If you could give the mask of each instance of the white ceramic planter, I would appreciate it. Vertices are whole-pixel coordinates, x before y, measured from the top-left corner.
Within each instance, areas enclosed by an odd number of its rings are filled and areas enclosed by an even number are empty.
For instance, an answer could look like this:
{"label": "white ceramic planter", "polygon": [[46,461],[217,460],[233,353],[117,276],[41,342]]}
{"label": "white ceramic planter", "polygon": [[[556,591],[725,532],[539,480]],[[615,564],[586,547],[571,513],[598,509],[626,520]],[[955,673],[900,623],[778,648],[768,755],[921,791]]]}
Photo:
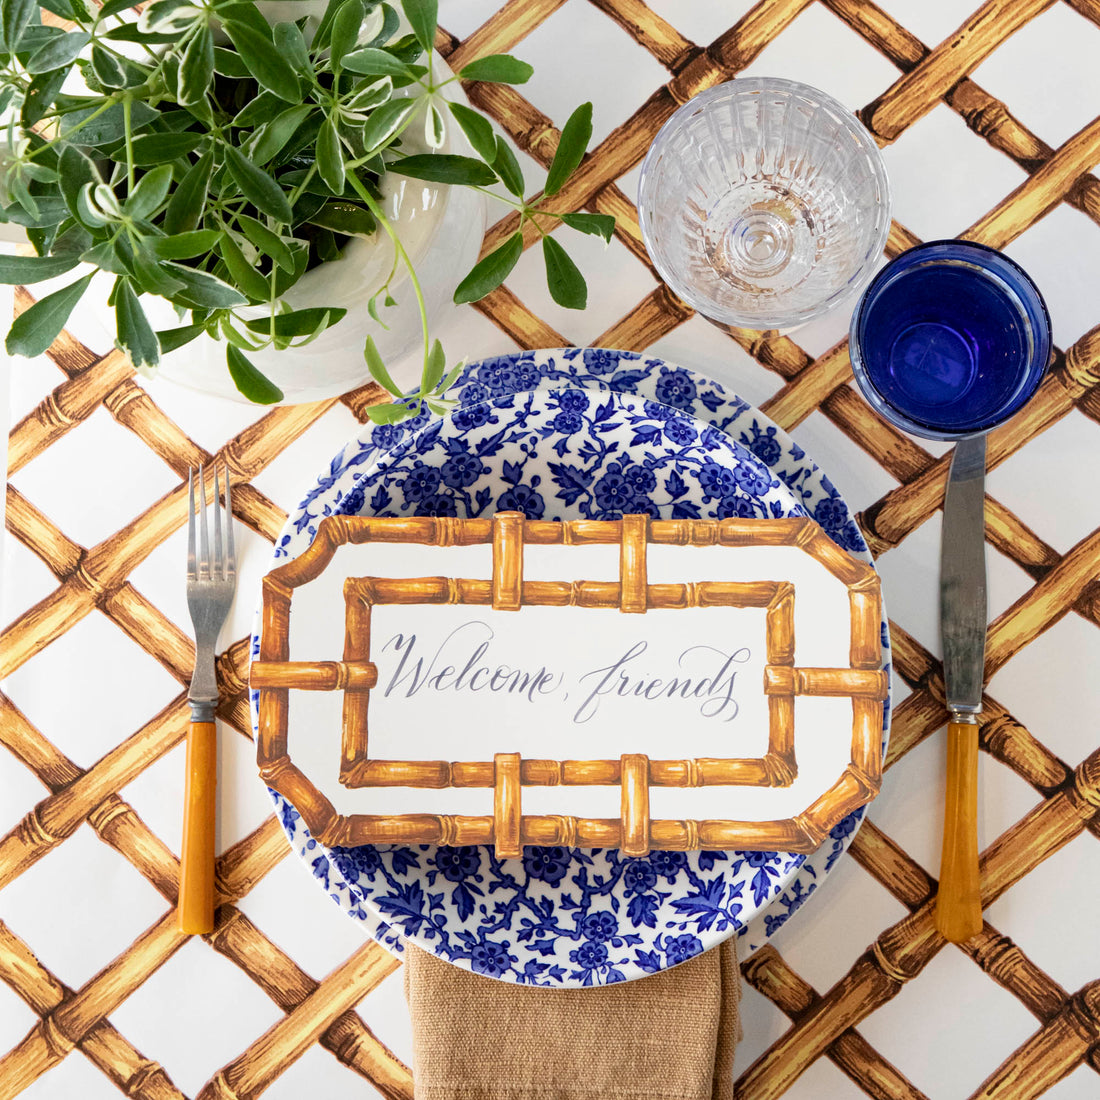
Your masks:
{"label": "white ceramic planter", "polygon": [[[421,320],[411,282],[403,268],[390,287],[398,305],[379,312],[389,329],[380,327],[368,314],[367,304],[390,270],[393,254],[390,240],[380,229],[372,239],[352,239],[339,258],[308,272],[284,297],[293,309],[328,305],[348,309],[347,315],[306,347],[247,353],[251,361],[283,391],[286,403],[306,402],[339,395],[369,380],[362,353],[367,334],[371,334],[399,386],[412,387],[420,375]],[[465,188],[430,184],[401,176],[385,180],[386,210],[418,274],[432,327],[439,327],[452,305],[453,290],[476,261],[486,226],[483,197]],[[226,369],[224,342],[202,337],[161,359],[160,377],[204,392],[243,401]],[[162,300],[145,297],[142,302],[155,327],[170,327],[177,323],[172,307]]]}
{"label": "white ceramic planter", "polygon": [[[421,320],[408,270],[401,266],[389,288],[397,306],[378,308],[386,329],[370,318],[366,305],[383,282],[393,263],[393,248],[388,236],[380,229],[370,238],[352,239],[340,257],[306,273],[284,296],[291,309],[326,306],[345,308],[347,315],[306,347],[246,353],[252,362],[283,391],[285,405],[335,397],[370,380],[362,353],[367,335],[371,335],[397,384],[409,389],[419,381],[422,340]],[[439,329],[454,306],[452,300],[455,287],[477,260],[485,229],[484,197],[466,188],[434,184],[395,175],[383,180],[384,208],[415,268],[422,287],[431,328]],[[195,390],[242,402],[246,400],[235,387],[226,367],[224,342],[203,336],[161,359],[158,376]],[[260,3],[261,9],[271,22],[324,12],[325,0],[298,0],[294,3]],[[165,300],[144,295],[141,302],[155,329],[173,328],[180,324],[173,308]],[[447,114],[447,138],[439,153],[473,154],[460,129]],[[430,151],[420,141],[417,121],[407,132],[406,147],[415,152]],[[433,76],[440,82],[453,74],[437,54],[433,54]],[[105,308],[95,310],[114,339],[113,314]],[[447,86],[461,99],[458,83]],[[98,288],[105,298],[108,286]],[[266,312],[257,306],[255,317]]]}

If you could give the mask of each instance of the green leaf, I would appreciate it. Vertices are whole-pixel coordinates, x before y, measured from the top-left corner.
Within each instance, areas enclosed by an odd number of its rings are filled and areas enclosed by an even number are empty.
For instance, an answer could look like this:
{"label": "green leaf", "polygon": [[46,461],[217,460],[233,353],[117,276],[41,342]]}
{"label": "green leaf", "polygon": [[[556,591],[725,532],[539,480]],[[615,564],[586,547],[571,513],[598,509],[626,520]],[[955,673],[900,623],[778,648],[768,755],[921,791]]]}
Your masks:
{"label": "green leaf", "polygon": [[179,40],[179,33],[151,32],[140,30],[135,22],[128,22],[99,35],[109,40],[116,41],[136,42],[145,45],[174,44]]}
{"label": "green leaf", "polygon": [[120,275],[128,275],[131,269],[128,256],[123,262],[119,254],[121,250],[117,241],[104,241],[85,251],[80,258],[82,262],[92,265],[101,270]]}
{"label": "green leaf", "polygon": [[164,297],[169,299],[184,288],[184,284],[166,271],[160,262],[139,251],[131,254],[129,258],[129,265],[132,271],[134,283],[143,291]]}
{"label": "green leaf", "polygon": [[312,216],[324,206],[327,197],[318,194],[314,194],[307,189],[298,199],[293,208],[294,216],[294,226],[309,221]]}
{"label": "green leaf", "polygon": [[435,389],[436,394],[441,395],[445,393],[456,381],[466,365],[466,360],[463,359],[456,363]]}
{"label": "green leaf", "polygon": [[282,400],[284,396],[283,392],[254,366],[239,349],[231,345],[226,348],[227,363],[230,374],[239,392],[251,401],[260,404],[272,404]]}
{"label": "green leaf", "polygon": [[[50,246],[50,250],[54,256],[78,256],[91,247],[93,240],[89,232],[80,224],[72,218],[57,227],[57,235]],[[28,231],[28,237],[33,241],[32,233],[40,231]],[[49,230],[41,231],[48,234]]]}
{"label": "green leaf", "polygon": [[330,38],[333,21],[344,0],[329,0],[312,41],[312,48],[319,51],[327,47]]}
{"label": "green leaf", "polygon": [[244,196],[250,200],[258,209],[285,224],[293,222],[293,213],[285,193],[273,178],[249,160],[235,146],[225,145],[224,150],[229,170]]}
{"label": "green leaf", "polygon": [[367,304],[368,313],[372,319],[384,329],[389,330],[389,327],[381,318],[378,311],[377,302],[378,294],[376,293],[369,298]]}
{"label": "green leaf", "polygon": [[246,237],[262,252],[269,257],[289,274],[295,271],[295,261],[289,247],[280,237],[257,220],[246,215],[239,214],[237,220]]}
{"label": "green leaf", "polygon": [[39,48],[28,60],[25,67],[27,72],[35,75],[52,71],[69,66],[78,56],[91,39],[91,35],[86,32],[73,32],[52,39]]}
{"label": "green leaf", "polygon": [[213,60],[214,69],[216,73],[236,79],[246,79],[251,76],[247,66],[238,53],[215,45]]}
{"label": "green leaf", "polygon": [[401,5],[407,20],[415,36],[416,40],[425,51],[430,51],[433,45],[437,22],[437,0],[401,0]]}
{"label": "green leaf", "polygon": [[99,11],[99,16],[101,20],[111,16],[125,12],[133,8],[132,0],[106,0]]}
{"label": "green leaf", "polygon": [[354,49],[365,14],[363,0],[346,0],[337,12],[333,21],[330,39],[330,65],[333,73],[339,74],[343,57]]}
{"label": "green leaf", "polygon": [[117,327],[117,337],[116,346],[125,351],[136,369],[155,367],[160,359],[160,344],[132,288],[128,279],[122,278],[115,294],[115,307]]}
{"label": "green leaf", "polygon": [[599,236],[609,243],[613,235],[615,226],[615,219],[612,215],[581,213],[559,214],[562,221],[569,227],[586,234]]}
{"label": "green leaf", "polygon": [[446,364],[445,353],[440,341],[436,339],[433,344],[426,362],[421,382],[421,392],[426,394],[434,390],[442,378]]}
{"label": "green leaf", "polygon": [[168,164],[163,164],[147,172],[138,182],[134,190],[128,197],[123,205],[125,212],[135,218],[147,218],[155,212],[165,200],[172,181],[172,167]]}
{"label": "green leaf", "polygon": [[0,5],[0,26],[3,32],[4,43],[8,52],[14,53],[24,30],[30,21],[36,9],[36,0],[1,0]]}
{"label": "green leaf", "polygon": [[368,335],[364,349],[364,358],[373,379],[395,397],[403,396],[389,373],[372,337]]}
{"label": "green leaf", "polygon": [[167,234],[174,235],[193,230],[198,226],[205,204],[207,191],[213,166],[213,153],[208,151],[191,167],[177,186],[167,205],[162,227]]}
{"label": "green leaf", "polygon": [[316,161],[319,173],[326,184],[336,196],[342,194],[346,181],[342,146],[333,121],[330,117],[325,119],[318,134],[316,146]]}
{"label": "green leaf", "polygon": [[450,154],[420,154],[393,161],[388,166],[390,171],[428,181],[449,184],[478,185],[485,186],[496,182],[497,176],[488,165],[478,159]]}
{"label": "green leaf", "polygon": [[[112,144],[125,138],[125,120],[122,103],[116,103],[93,120],[80,127],[79,132],[75,132],[77,125],[82,123],[99,107],[91,107],[69,112],[63,116],[60,125],[60,136],[69,140],[82,147],[95,147]],[[131,104],[131,130],[135,133],[159,117],[159,113],[138,99]]]}
{"label": "green leaf", "polygon": [[261,349],[262,343],[253,338],[247,337],[234,326],[231,315],[225,315],[221,319],[218,327],[223,337],[232,345],[243,350],[255,351]]}
{"label": "green leaf", "polygon": [[501,246],[480,260],[456,288],[453,299],[456,304],[460,304],[478,301],[500,285],[515,266],[523,252],[523,234],[517,231]]}
{"label": "green leaf", "polygon": [[587,288],[583,275],[561,245],[553,237],[545,236],[542,241],[548,288],[554,301],[565,308],[574,309],[585,309],[587,301]]}
{"label": "green leaf", "polygon": [[134,139],[132,145],[133,163],[137,166],[143,166],[168,163],[195,151],[204,139],[204,135],[199,133],[185,132],[183,133],[158,133],[143,135]]}
{"label": "green leaf", "polygon": [[189,31],[198,20],[202,17],[202,13],[186,0],[152,0],[144,6],[136,25],[140,31],[154,33],[172,33],[178,35]]}
{"label": "green leaf", "polygon": [[[223,27],[257,82],[280,98],[292,103],[301,103],[300,89],[297,76],[291,66],[276,50],[272,41],[253,28],[237,22],[226,22]],[[233,5],[240,8],[245,5]]]}
{"label": "green leaf", "polygon": [[229,233],[223,233],[219,242],[218,249],[237,287],[254,302],[267,302],[271,296],[271,288],[267,279],[245,257],[240,248]]}
{"label": "green leaf", "polygon": [[65,19],[75,21],[80,20],[89,21],[90,15],[79,0],[74,3],[73,0],[40,0],[40,6]]}
{"label": "green leaf", "polygon": [[52,105],[68,75],[68,70],[60,69],[33,78],[25,94],[20,117],[21,125],[27,130],[39,122]]}
{"label": "green leaf", "polygon": [[38,183],[56,183],[59,177],[57,172],[41,163],[27,162],[22,165],[22,175],[26,178]]}
{"label": "green leaf", "polygon": [[584,103],[572,113],[562,130],[561,137],[548,173],[544,192],[548,197],[558,193],[568,178],[581,162],[592,134],[592,103]]}
{"label": "green leaf", "polygon": [[163,265],[167,272],[184,283],[184,290],[173,296],[173,300],[190,308],[205,309],[229,308],[247,304],[247,299],[240,291],[213,275],[175,262],[167,262]]}
{"label": "green leaf", "polygon": [[408,34],[393,42],[387,43],[386,50],[411,66],[424,53],[424,49],[413,34]]}
{"label": "green leaf", "polygon": [[216,230],[197,230],[178,234],[171,236],[146,238],[144,244],[150,255],[159,260],[171,260],[188,259],[207,254],[217,243],[221,234]]}
{"label": "green leaf", "polygon": [[393,36],[400,27],[400,18],[392,6],[383,2],[376,11],[380,10],[382,14],[382,24],[376,36],[365,45],[376,47],[386,44]]}
{"label": "green leaf", "polygon": [[257,96],[251,99],[237,114],[231,121],[232,126],[250,129],[258,125],[266,123],[286,107],[281,97],[268,92],[262,92]]}
{"label": "green leaf", "polygon": [[212,0],[217,17],[225,24],[236,24],[248,27],[271,41],[272,37],[271,25],[261,12],[255,0]]}
{"label": "green leaf", "polygon": [[361,75],[376,76],[408,76],[408,66],[388,52],[382,49],[369,47],[346,54],[343,59],[343,68]]}
{"label": "green leaf", "polygon": [[40,299],[17,317],[9,330],[6,341],[7,353],[31,357],[45,353],[63,329],[74,307],[83,295],[95,273],[93,272],[66,287]]}
{"label": "green leaf", "polygon": [[391,424],[404,419],[413,414],[414,410],[406,405],[389,403],[391,404],[380,404],[367,407],[365,411],[372,422],[382,424]]}
{"label": "green leaf", "polygon": [[97,44],[93,46],[91,54],[91,64],[96,77],[105,88],[122,88],[126,83],[126,74],[116,57],[106,51],[106,50]]}
{"label": "green leaf", "polygon": [[303,276],[309,263],[310,251],[309,247],[305,242],[298,240],[292,240],[288,246],[294,259],[294,273],[288,273],[278,266],[275,270],[275,291],[277,296],[281,296]]}
{"label": "green leaf", "polygon": [[524,181],[521,168],[509,144],[503,138],[498,135],[495,140],[495,156],[492,162],[492,167],[510,192],[518,197],[522,198],[524,193]]}
{"label": "green leaf", "polygon": [[310,72],[312,67],[307,46],[302,32],[295,23],[285,22],[276,25],[273,30],[273,40],[276,49],[289,63],[297,72],[305,74]]}
{"label": "green leaf", "polygon": [[80,262],[77,256],[40,257],[22,256],[0,254],[0,284],[15,285],[32,284],[61,275],[73,269]]}
{"label": "green leaf", "polygon": [[324,321],[324,327],[329,327],[342,319],[348,311],[340,308],[309,308],[278,314],[274,318],[266,317],[245,321],[245,327],[252,331],[267,336],[291,338],[313,335]]}
{"label": "green leaf", "polygon": [[458,74],[461,79],[510,84],[523,84],[529,80],[534,71],[531,65],[507,54],[495,54],[478,59],[464,66]]}
{"label": "green leaf", "polygon": [[417,104],[415,100],[407,99],[389,101],[379,106],[372,114],[363,131],[363,142],[367,150],[375,150],[385,145],[401,128],[416,110]]}
{"label": "green leaf", "polygon": [[449,109],[473,148],[490,165],[496,157],[496,149],[493,130],[489,120],[478,112],[460,103],[448,102]]}
{"label": "green leaf", "polygon": [[12,195],[22,210],[30,220],[30,224],[37,226],[40,215],[40,210],[38,204],[30,193],[27,182],[21,175],[15,174],[10,179],[9,184]]}
{"label": "green leaf", "polygon": [[343,108],[350,111],[363,112],[374,108],[391,98],[393,90],[393,83],[391,77],[385,77],[358,88],[352,96],[342,104]]}
{"label": "green leaf", "polygon": [[428,102],[425,118],[425,130],[424,135],[426,144],[433,149],[441,148],[445,139],[445,130],[443,116],[434,103]]}
{"label": "green leaf", "polygon": [[70,212],[63,198],[56,195],[40,195],[32,199],[37,209],[33,212],[20,205],[10,206],[3,211],[8,220],[28,228],[45,228],[59,224],[68,216]]}
{"label": "green leaf", "polygon": [[66,32],[61,27],[42,25],[36,21],[33,21],[24,29],[14,55],[22,64],[42,46],[53,39],[63,37]]}
{"label": "green leaf", "polygon": [[75,217],[84,226],[94,231],[101,230],[107,223],[106,219],[102,217],[98,207],[94,207],[91,202],[91,195],[97,184],[89,182],[82,185],[76,195]]}
{"label": "green leaf", "polygon": [[376,228],[376,222],[369,210],[353,202],[337,200],[330,200],[307,220],[311,223],[345,235],[367,236],[373,234]]}
{"label": "green leaf", "polygon": [[167,330],[160,330],[156,334],[162,354],[167,354],[185,345],[204,333],[206,329],[205,324],[194,324]]}
{"label": "green leaf", "polygon": [[192,38],[188,44],[179,67],[177,79],[177,94],[178,102],[183,105],[195,104],[203,100],[212,83],[214,75],[214,49],[213,34],[210,27],[206,24]]}
{"label": "green leaf", "polygon": [[251,158],[258,164],[265,164],[278,154],[311,113],[313,109],[312,105],[305,104],[288,109],[266,124],[257,133],[250,151]]}

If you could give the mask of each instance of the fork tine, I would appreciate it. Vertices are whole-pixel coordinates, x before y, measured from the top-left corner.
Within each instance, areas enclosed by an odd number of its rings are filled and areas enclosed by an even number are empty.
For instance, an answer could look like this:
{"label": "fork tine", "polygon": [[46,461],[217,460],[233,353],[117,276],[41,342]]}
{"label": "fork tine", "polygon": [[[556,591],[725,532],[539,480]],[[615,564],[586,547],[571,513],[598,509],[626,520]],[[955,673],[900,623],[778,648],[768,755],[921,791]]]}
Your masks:
{"label": "fork tine", "polygon": [[227,462],[225,468],[225,481],[224,485],[226,522],[226,545],[227,549],[226,562],[226,575],[230,577],[235,576],[236,567],[233,534],[233,516],[230,492],[230,475]]}
{"label": "fork tine", "polygon": [[188,539],[187,562],[187,574],[189,579],[196,578],[195,502],[193,468],[189,468],[188,479],[189,508],[188,515]]}
{"label": "fork tine", "polygon": [[216,462],[213,469],[214,479],[214,496],[213,519],[214,541],[214,558],[212,564],[212,575],[219,579],[225,577],[224,566],[224,559],[222,549],[221,512],[219,474]]}
{"label": "fork tine", "polygon": [[210,577],[210,551],[206,501],[206,489],[204,467],[200,462],[198,478],[199,482],[200,532],[200,540],[198,570],[200,576]]}

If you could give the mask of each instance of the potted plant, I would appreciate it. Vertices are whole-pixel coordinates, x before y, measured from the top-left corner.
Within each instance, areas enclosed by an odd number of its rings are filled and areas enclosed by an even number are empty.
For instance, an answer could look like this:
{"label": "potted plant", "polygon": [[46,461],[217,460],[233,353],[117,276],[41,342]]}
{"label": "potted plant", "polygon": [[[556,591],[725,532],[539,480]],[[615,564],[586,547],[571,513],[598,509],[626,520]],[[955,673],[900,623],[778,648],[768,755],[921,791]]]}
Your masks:
{"label": "potted plant", "polygon": [[[375,238],[390,250],[389,273],[364,306],[381,326],[397,272],[404,271],[419,313],[424,344],[420,385],[403,398],[369,335],[362,350],[371,376],[399,400],[369,410],[375,420],[395,421],[427,405],[437,412],[445,408],[444,392],[457,372],[429,332],[424,293],[402,237],[383,208],[383,188],[396,176],[494,194],[518,210],[522,222],[551,213],[524,198],[524,179],[512,150],[477,110],[447,99],[431,54],[436,26],[436,0],[401,0],[407,32],[395,8],[377,0],[329,0],[320,17],[270,23],[251,0],[153,0],[134,23],[130,0],[108,0],[96,9],[85,0],[43,0],[72,30],[42,24],[37,0],[0,0],[0,117],[7,117],[7,138],[0,169],[0,217],[23,226],[37,256],[0,256],[0,282],[31,283],[63,275],[83,264],[91,268],[21,313],[6,336],[9,353],[37,356],[48,348],[99,271],[108,274],[118,345],[141,370],[155,369],[162,355],[196,340],[223,342],[227,369],[242,395],[265,404],[284,397],[256,363],[265,354],[305,345],[342,320],[346,308],[323,305],[292,309],[286,295],[310,273],[339,259],[350,240]],[[518,231],[462,277],[453,295],[455,303],[477,301],[504,280],[523,252]],[[581,161],[591,134],[591,104],[583,104],[567,121],[542,194],[555,195]],[[584,308],[585,278],[555,237],[542,234],[549,293],[563,307]],[[522,84],[532,68],[508,55],[490,55],[465,65],[458,78]],[[615,222],[604,214],[552,213],[575,230],[609,239]],[[145,308],[159,297],[176,309],[173,324],[157,329]],[[443,151],[448,129],[461,132],[468,155]],[[409,139],[422,133],[420,152]]]}

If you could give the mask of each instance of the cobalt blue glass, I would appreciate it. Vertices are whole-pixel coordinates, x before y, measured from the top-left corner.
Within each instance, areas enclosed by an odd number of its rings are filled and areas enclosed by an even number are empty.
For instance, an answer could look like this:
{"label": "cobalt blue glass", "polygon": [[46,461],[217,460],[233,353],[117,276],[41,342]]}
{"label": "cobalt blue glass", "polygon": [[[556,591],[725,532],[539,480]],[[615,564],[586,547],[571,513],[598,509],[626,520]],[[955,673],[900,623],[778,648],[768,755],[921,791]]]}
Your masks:
{"label": "cobalt blue glass", "polygon": [[1028,275],[1013,261],[996,250],[972,242],[949,240],[925,243],[900,255],[877,274],[854,311],[850,333],[850,353],[855,378],[866,400],[890,422],[918,436],[949,440],[984,432],[1015,414],[1035,392],[1046,370],[1051,352],[1050,319],[1042,296]]}

